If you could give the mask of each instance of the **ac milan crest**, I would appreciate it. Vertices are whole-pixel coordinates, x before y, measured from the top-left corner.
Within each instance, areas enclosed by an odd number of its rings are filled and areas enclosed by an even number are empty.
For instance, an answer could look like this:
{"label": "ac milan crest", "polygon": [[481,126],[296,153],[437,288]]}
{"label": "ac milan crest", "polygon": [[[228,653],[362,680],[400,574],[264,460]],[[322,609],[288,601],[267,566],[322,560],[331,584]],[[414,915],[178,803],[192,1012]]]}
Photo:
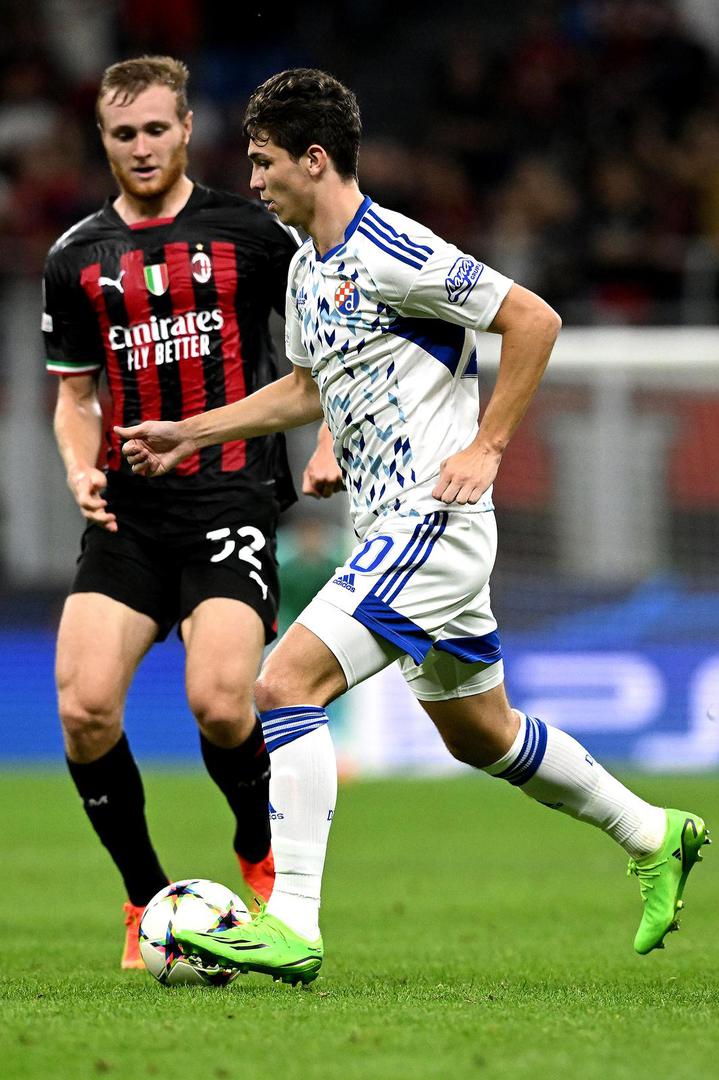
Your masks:
{"label": "ac milan crest", "polygon": [[203,284],[209,281],[212,274],[212,265],[209,257],[205,252],[199,251],[193,255],[191,262],[192,264],[192,273],[194,278],[198,283]]}

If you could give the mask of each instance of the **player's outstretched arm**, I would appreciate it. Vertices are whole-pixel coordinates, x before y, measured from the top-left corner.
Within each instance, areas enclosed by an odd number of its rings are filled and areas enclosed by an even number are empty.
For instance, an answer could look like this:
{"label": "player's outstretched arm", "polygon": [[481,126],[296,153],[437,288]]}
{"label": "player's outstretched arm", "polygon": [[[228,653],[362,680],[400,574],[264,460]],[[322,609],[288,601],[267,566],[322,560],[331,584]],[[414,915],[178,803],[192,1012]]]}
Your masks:
{"label": "player's outstretched arm", "polygon": [[54,430],[58,448],[66,468],[67,483],[85,519],[111,532],[116,532],[118,527],[115,515],[107,510],[107,503],[103,495],[107,482],[104,472],[96,466],[102,439],[102,420],[101,409],[97,395],[95,378],[91,375],[61,377],[54,417]]}
{"label": "player's outstretched arm", "polygon": [[290,429],[319,419],[322,415],[319,393],[308,369],[295,367],[292,373],[241,400],[178,422],[150,421],[130,427],[115,427],[116,432],[125,440],[122,451],[136,473],[150,477],[160,476],[170,471],[181,461],[203,447]]}
{"label": "player's outstretched arm", "polygon": [[328,498],[336,492],[343,490],[343,477],[335,457],[332,441],[332,437],[326,424],[322,424],[319,429],[316,449],[310,457],[303,473],[302,482],[302,492],[315,498]]}
{"label": "player's outstretched arm", "polygon": [[495,386],[480,423],[477,435],[470,446],[442,462],[439,478],[432,495],[446,503],[476,503],[493,483],[504,451],[536,392],[561,326],[560,316],[537,295],[516,284],[511,287],[489,329],[502,335],[499,370]]}

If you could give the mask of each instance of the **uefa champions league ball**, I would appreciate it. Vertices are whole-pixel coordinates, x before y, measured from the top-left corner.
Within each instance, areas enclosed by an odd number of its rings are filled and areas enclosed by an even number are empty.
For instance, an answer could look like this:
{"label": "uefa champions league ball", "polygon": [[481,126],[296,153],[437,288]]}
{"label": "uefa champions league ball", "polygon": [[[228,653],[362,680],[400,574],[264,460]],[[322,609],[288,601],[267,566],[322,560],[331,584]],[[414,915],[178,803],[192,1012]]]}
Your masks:
{"label": "uefa champions league ball", "polygon": [[176,928],[202,932],[234,927],[250,920],[250,915],[243,901],[224,885],[204,879],[188,879],[172,883],[156,894],[148,903],[139,925],[139,948],[147,969],[163,985],[187,984],[221,986],[229,984],[238,972],[217,967],[206,967],[197,959],[184,956],[175,937]]}

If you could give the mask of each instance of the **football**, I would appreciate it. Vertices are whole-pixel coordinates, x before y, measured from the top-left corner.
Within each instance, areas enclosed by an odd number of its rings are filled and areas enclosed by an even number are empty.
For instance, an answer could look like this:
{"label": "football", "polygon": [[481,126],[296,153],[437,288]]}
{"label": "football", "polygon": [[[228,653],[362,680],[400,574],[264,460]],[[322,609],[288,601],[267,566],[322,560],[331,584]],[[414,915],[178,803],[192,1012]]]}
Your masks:
{"label": "football", "polygon": [[250,920],[250,915],[243,901],[227,887],[219,883],[203,879],[188,879],[169,884],[150,900],[143,915],[139,929],[140,950],[148,971],[163,985],[191,984],[217,986],[227,985],[238,972],[217,967],[203,967],[198,960],[184,957],[174,936],[177,928],[205,931],[231,928]]}

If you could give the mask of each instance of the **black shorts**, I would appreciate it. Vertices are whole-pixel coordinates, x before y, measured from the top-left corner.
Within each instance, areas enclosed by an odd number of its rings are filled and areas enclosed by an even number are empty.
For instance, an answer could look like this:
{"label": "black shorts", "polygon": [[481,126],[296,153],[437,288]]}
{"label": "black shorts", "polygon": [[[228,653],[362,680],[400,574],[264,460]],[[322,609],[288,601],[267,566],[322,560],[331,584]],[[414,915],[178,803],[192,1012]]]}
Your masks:
{"label": "black shorts", "polygon": [[198,527],[196,532],[172,536],[159,529],[155,536],[134,527],[131,521],[119,517],[117,534],[90,524],[83,533],[81,553],[71,593],[95,592],[108,596],[153,619],[159,626],[157,641],[166,639],[173,625],[182,622],[203,600],[220,597],[240,600],[256,611],[264,624],[266,643],[275,639],[279,593],[276,557],[276,513],[261,506],[252,518],[231,510]]}

